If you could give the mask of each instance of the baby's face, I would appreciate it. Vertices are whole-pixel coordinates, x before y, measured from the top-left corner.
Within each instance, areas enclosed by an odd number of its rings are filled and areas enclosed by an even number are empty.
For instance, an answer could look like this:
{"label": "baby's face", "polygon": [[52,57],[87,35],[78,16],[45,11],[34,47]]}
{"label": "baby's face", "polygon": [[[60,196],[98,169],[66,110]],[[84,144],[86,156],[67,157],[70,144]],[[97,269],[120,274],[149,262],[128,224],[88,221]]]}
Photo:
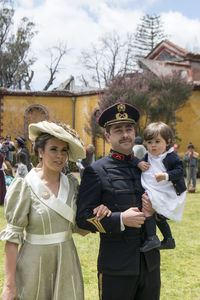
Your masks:
{"label": "baby's face", "polygon": [[148,152],[149,150],[149,153],[155,156],[157,156],[165,152],[166,150],[167,145],[166,141],[162,138],[160,134],[158,136],[150,140],[146,141]]}

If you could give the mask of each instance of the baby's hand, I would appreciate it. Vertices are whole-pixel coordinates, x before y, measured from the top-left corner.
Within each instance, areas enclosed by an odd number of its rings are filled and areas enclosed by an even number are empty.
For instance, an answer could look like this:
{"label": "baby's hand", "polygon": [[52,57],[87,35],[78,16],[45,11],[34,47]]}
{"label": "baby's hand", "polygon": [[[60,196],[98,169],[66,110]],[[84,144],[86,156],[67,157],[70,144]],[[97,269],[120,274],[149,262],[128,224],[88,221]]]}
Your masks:
{"label": "baby's hand", "polygon": [[138,166],[142,172],[147,171],[149,168],[150,164],[148,162],[142,161],[138,163]]}
{"label": "baby's hand", "polygon": [[159,182],[163,180],[167,180],[166,179],[165,173],[155,173],[155,177],[157,182]]}

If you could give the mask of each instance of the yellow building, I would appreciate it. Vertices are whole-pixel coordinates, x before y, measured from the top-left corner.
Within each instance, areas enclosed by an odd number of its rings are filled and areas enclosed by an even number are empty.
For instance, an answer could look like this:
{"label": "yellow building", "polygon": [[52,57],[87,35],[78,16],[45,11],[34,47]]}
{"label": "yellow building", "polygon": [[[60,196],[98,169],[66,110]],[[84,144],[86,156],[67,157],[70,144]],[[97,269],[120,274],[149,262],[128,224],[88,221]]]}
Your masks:
{"label": "yellow building", "polygon": [[[68,124],[77,131],[85,145],[95,142],[95,151],[97,156],[103,156],[109,152],[110,146],[101,139],[97,138],[93,141],[91,136],[86,131],[91,114],[98,105],[99,95],[104,92],[99,90],[80,92],[74,92],[74,78],[72,77],[60,85],[56,90],[50,91],[17,91],[0,88],[0,135],[3,136],[10,134],[13,140],[16,136],[21,136],[28,139],[28,124],[46,119],[53,121],[60,121]],[[146,58],[140,60],[139,63],[142,68],[151,72],[158,77],[172,74],[175,70],[188,81],[193,83],[193,93],[183,109],[176,113],[180,120],[176,125],[177,134],[181,141],[179,144],[179,152],[186,153],[189,142],[194,144],[196,151],[200,153],[200,141],[199,137],[200,127],[200,54],[193,53],[181,48],[165,39],[153,49]]]}
{"label": "yellow building", "polygon": [[[65,91],[48,91],[43,92],[23,91],[16,91],[4,89],[0,89],[0,105],[1,109],[0,116],[1,120],[0,127],[0,135],[3,136],[10,134],[13,141],[15,137],[20,136],[24,137],[28,140],[28,125],[31,123],[40,121],[46,119],[53,121],[59,121],[67,123],[76,130],[86,145],[92,142],[92,137],[88,135],[85,129],[91,114],[98,105],[99,91],[86,92],[77,94]],[[187,151],[187,146],[189,142],[192,142],[195,146],[196,151],[200,153],[200,141],[199,137],[200,127],[200,87],[196,86],[191,97],[182,110],[178,112],[177,116],[183,120],[178,122],[176,127],[178,136],[181,139],[179,151],[183,153]],[[104,153],[104,144],[102,139],[95,139],[96,155],[101,157]],[[109,153],[109,144],[106,143],[105,148],[105,154]]]}
{"label": "yellow building", "polygon": [[[91,92],[77,93],[72,93],[68,91],[43,91],[39,92],[27,91],[21,91],[9,90],[0,88],[0,105],[1,109],[0,114],[1,121],[0,126],[0,135],[5,137],[9,133],[14,141],[15,137],[20,136],[25,137],[28,141],[28,125],[31,123],[47,119],[47,120],[64,122],[68,124],[78,132],[85,145],[92,143],[92,138],[86,132],[85,127],[88,123],[89,117],[97,105],[99,92],[95,91]],[[96,155],[100,156],[103,152],[103,142],[100,140],[95,140],[96,151]],[[108,144],[106,152],[110,151]]]}

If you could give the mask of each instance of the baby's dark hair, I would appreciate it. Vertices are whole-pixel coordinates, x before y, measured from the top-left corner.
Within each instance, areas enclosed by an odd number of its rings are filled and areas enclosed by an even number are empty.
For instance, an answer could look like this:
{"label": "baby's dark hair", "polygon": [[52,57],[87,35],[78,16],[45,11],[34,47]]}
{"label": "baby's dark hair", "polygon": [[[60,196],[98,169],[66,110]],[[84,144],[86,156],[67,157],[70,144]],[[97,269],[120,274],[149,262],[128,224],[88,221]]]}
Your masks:
{"label": "baby's dark hair", "polygon": [[173,134],[171,128],[166,124],[162,122],[155,122],[150,124],[145,128],[144,133],[144,140],[147,141],[152,139],[156,137],[160,134],[161,136],[165,141],[167,145],[166,150],[169,150],[173,145]]}

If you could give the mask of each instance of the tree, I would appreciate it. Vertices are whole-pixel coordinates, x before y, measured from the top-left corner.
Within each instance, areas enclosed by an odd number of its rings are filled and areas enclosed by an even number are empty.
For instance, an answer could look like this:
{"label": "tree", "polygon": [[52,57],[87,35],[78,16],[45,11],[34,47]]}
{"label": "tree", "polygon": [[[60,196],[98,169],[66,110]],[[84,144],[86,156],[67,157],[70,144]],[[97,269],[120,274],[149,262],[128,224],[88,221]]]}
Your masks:
{"label": "tree", "polygon": [[[133,34],[127,34],[125,38],[120,37],[119,34],[114,31],[101,37],[97,45],[92,45],[91,50],[83,50],[81,54],[81,60],[83,65],[89,72],[89,76],[92,81],[100,88],[108,85],[113,78],[117,75],[121,74],[121,75],[134,70],[136,66],[134,57],[133,46]],[[82,74],[83,82],[89,82]]]}
{"label": "tree", "polygon": [[[36,33],[35,28],[35,24],[27,19],[29,18],[22,18],[20,24],[19,24],[15,33],[12,30],[13,24],[13,20],[15,11],[12,7],[12,1],[7,0],[0,0],[0,87],[15,89],[22,89],[24,88],[30,90],[32,80],[35,74],[32,68],[33,65],[36,60],[36,58],[29,55],[32,40]],[[59,46],[53,47],[49,49],[50,55],[50,61],[48,67],[50,73],[48,81],[45,85],[44,90],[47,90],[53,83],[56,77],[55,74],[59,72],[61,59],[67,52],[67,48],[61,44]]]}
{"label": "tree", "polygon": [[183,80],[179,74],[175,73],[173,75],[159,78],[149,72],[142,73],[136,72],[134,74],[116,77],[105,90],[99,101],[99,107],[101,112],[107,107],[118,102],[125,102],[136,106],[142,117],[142,121],[136,129],[138,134],[142,136],[142,132],[149,122],[161,120],[171,126],[175,134],[175,126],[177,121],[181,121],[176,117],[176,112],[180,110],[185,104],[188,101],[192,91],[192,85]]}
{"label": "tree", "polygon": [[172,76],[163,76],[160,78],[155,77],[155,79],[149,82],[149,91],[151,94],[153,104],[151,108],[151,120],[154,121],[162,118],[164,122],[171,126],[172,130],[175,135],[175,126],[177,121],[181,121],[176,115],[176,113],[183,108],[191,95],[193,88],[191,84],[186,82],[186,80],[181,77],[182,76],[175,71]]}
{"label": "tree", "polygon": [[15,34],[11,31],[13,23],[14,9],[7,5],[6,1],[0,0],[0,86],[8,88],[15,88],[22,89],[23,86],[30,88],[30,83],[33,77],[33,72],[31,69],[31,67],[35,61],[35,58],[29,58],[29,52],[32,39],[36,32],[34,30],[35,25],[26,18],[22,18],[20,23],[17,29]]}
{"label": "tree", "polygon": [[104,131],[98,124],[97,121],[100,114],[100,110],[99,108],[95,108],[87,117],[88,125],[87,123],[84,127],[85,132],[90,136],[91,136],[91,142],[95,147],[95,138],[98,137],[102,138],[104,143],[103,146],[103,157],[105,154],[105,143],[106,139]]}
{"label": "tree", "polygon": [[163,24],[161,20],[161,17],[157,15],[150,15],[146,14],[141,18],[141,22],[137,27],[135,35],[135,39],[134,46],[136,53],[136,57],[144,57],[150,53],[158,43],[162,41],[166,36],[163,29]]}
{"label": "tree", "polygon": [[[49,69],[50,75],[49,79],[43,90],[48,90],[48,89],[53,83],[55,79],[56,79],[55,74],[59,72],[59,67],[61,60],[66,54],[68,52],[67,47],[68,46],[64,45],[60,44],[59,46],[53,47],[50,49],[48,49],[48,50],[50,54],[50,65],[46,67]],[[56,52],[57,54],[54,53]]]}
{"label": "tree", "polygon": [[[145,76],[139,72],[135,72],[135,73],[122,76],[116,76],[112,82],[108,86],[100,98],[99,104],[100,112],[101,112],[109,106],[114,104],[118,102],[125,102],[135,106],[140,112],[143,117],[143,127],[146,127],[149,119],[149,110],[151,103],[151,98],[148,92],[149,88],[148,84],[149,84],[149,76]],[[137,129],[137,134],[140,135],[143,129],[139,123]]]}

